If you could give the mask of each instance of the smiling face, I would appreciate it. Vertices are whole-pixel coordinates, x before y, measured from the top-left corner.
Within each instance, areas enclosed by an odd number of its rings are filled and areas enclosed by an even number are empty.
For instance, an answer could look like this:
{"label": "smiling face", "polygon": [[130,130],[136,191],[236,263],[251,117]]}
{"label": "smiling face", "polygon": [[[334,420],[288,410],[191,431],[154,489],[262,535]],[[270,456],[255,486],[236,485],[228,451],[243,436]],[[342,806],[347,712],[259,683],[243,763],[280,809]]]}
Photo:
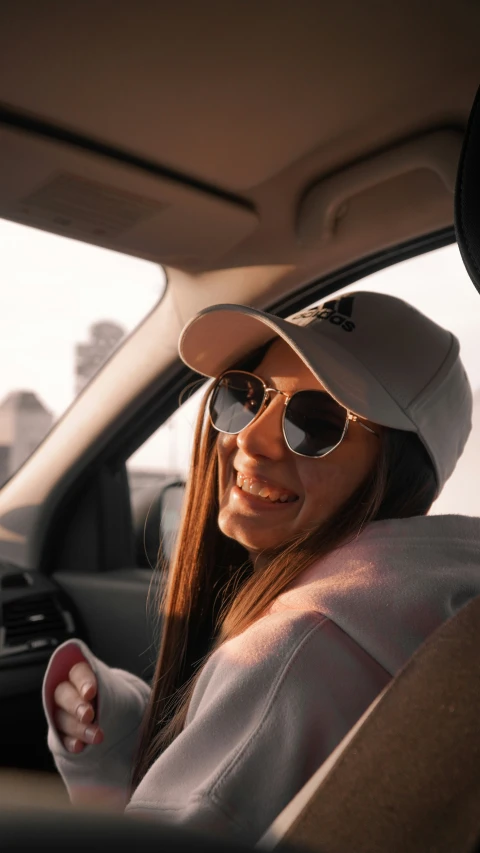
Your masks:
{"label": "smiling face", "polygon": [[[282,416],[286,397],[273,395],[270,403],[260,416],[237,435],[219,433],[217,443],[219,482],[219,527],[225,535],[237,541],[248,550],[252,558],[260,551],[277,546],[296,535],[318,526],[334,514],[361,484],[372,469],[379,450],[379,439],[355,422],[350,423],[347,434],[339,446],[328,455],[318,459],[298,456],[286,446],[282,429]],[[302,361],[284,341],[276,340],[254,372],[270,386],[291,395],[300,390],[325,390]]]}

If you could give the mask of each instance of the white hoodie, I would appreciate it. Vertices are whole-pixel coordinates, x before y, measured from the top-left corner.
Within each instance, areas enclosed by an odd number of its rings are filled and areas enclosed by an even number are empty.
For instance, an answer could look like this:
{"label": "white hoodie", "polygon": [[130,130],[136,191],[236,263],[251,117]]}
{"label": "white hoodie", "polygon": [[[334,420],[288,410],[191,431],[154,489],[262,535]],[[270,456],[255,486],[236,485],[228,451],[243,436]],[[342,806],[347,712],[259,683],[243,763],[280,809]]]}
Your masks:
{"label": "white hoodie", "polygon": [[[57,650],[50,661],[44,684],[44,703],[49,723],[48,743],[73,801],[80,800],[85,790],[127,809],[127,813],[149,815],[190,828],[256,842],[427,636],[480,592],[480,519],[457,516],[435,516],[372,523],[356,540],[313,564],[273,605],[268,613],[238,637],[223,644],[210,658],[195,686],[184,730],[155,762],[129,800],[128,785],[139,727],[151,689],[139,678],[101,663],[80,640],[70,641]],[[64,750],[52,721],[53,689],[82,654],[94,669],[99,682],[98,721],[106,734],[102,745],[87,746],[78,756]]]}

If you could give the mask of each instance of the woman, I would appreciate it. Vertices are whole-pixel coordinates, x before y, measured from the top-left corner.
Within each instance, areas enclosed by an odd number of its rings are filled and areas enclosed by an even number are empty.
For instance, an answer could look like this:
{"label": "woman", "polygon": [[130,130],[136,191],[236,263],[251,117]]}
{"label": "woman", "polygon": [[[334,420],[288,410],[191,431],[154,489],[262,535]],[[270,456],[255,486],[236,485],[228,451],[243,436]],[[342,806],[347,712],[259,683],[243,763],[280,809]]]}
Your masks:
{"label": "woman", "polygon": [[49,745],[74,802],[99,801],[189,827],[256,841],[431,631],[480,590],[479,521],[473,518],[424,516],[456,465],[470,431],[472,398],[455,337],[399,299],[364,291],[283,320],[241,305],[216,306],[202,312],[186,326],[180,341],[180,356],[194,369],[215,379],[198,422],[184,516],[164,600],[162,642],[152,689],[133,675],[106,667],[79,641],[68,642],[53,655],[44,683],[44,701],[49,723]]}

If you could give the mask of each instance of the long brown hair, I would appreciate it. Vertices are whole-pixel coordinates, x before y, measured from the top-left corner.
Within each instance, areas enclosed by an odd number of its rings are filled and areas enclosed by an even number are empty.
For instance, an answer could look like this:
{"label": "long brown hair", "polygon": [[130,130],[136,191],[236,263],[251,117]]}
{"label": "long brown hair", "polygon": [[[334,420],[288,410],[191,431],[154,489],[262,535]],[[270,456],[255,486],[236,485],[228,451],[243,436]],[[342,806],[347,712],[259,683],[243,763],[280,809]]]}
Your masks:
{"label": "long brown hair", "polygon": [[263,614],[276,597],[310,564],[356,536],[370,521],[388,518],[404,518],[427,513],[435,497],[437,486],[432,463],[416,434],[385,428],[381,430],[379,454],[373,469],[366,479],[335,515],[317,529],[300,535],[263,555],[262,570],[254,573],[245,550],[222,534],[217,523],[218,512],[216,434],[206,415],[208,392],[203,401],[196,426],[194,445],[181,525],[160,608],[162,636],[149,704],[144,718],[137,757],[132,779],[132,791],[137,786],[153,762],[181,731],[184,725],[193,688],[205,658],[222,643],[241,633]]}

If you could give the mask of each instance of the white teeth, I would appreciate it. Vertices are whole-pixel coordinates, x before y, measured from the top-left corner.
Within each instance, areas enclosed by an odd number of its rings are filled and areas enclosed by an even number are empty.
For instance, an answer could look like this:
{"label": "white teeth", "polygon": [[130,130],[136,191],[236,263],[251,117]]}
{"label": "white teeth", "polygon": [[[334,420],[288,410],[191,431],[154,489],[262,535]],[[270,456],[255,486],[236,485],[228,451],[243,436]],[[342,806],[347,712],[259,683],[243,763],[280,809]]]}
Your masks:
{"label": "white teeth", "polygon": [[291,502],[296,500],[295,496],[283,493],[279,490],[263,484],[259,481],[248,478],[238,472],[237,473],[236,484],[238,488],[248,493],[272,502]]}

